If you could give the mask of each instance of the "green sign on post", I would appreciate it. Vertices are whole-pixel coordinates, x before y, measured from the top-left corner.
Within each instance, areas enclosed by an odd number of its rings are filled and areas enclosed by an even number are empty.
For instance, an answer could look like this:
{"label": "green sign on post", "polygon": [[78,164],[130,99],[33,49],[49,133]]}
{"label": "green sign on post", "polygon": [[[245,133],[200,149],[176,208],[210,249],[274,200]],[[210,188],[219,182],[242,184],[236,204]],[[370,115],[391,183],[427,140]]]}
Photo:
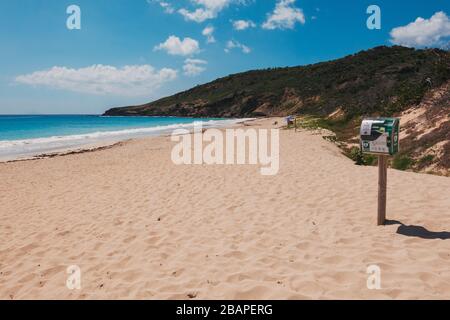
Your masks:
{"label": "green sign on post", "polygon": [[377,225],[384,225],[386,220],[387,167],[387,158],[399,152],[399,118],[369,118],[362,121],[360,132],[361,146],[361,150],[363,153],[378,154],[378,171],[379,175],[378,182],[378,210]]}
{"label": "green sign on post", "polygon": [[391,155],[391,156],[399,152],[399,118],[369,118],[363,120],[360,131],[361,141],[361,149],[363,153]]}

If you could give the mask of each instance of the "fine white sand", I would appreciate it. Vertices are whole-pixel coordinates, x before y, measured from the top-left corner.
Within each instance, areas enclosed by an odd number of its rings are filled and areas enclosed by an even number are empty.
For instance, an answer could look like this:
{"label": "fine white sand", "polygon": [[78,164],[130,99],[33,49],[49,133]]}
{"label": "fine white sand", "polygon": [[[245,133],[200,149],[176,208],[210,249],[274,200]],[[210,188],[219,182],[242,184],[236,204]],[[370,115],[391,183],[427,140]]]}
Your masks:
{"label": "fine white sand", "polygon": [[[38,160],[0,164],[0,299],[187,299],[333,299],[450,299],[450,178],[388,170],[388,218],[403,223],[376,227],[377,167],[357,167],[332,144],[311,133],[280,130],[280,172],[274,176],[262,176],[258,165],[219,165],[175,166],[170,157],[173,144],[168,137],[150,138],[130,141],[102,150]],[[67,269],[71,264],[81,267],[81,290],[70,290],[66,287]],[[369,290],[366,285],[368,266],[373,264],[381,268],[381,290]],[[273,118],[250,123],[255,127],[273,127]]]}

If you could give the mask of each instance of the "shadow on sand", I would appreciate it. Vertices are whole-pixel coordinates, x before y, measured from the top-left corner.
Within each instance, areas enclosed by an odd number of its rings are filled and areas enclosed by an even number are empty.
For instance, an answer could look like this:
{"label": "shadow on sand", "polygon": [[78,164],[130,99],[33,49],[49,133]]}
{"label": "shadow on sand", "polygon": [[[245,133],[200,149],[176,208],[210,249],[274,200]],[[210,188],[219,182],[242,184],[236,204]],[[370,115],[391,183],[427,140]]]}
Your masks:
{"label": "shadow on sand", "polygon": [[417,226],[411,225],[408,226],[399,221],[393,220],[387,220],[385,225],[400,225],[398,229],[397,228],[397,233],[403,235],[411,237],[417,237],[425,239],[437,239],[446,240],[450,239],[450,232],[444,231],[440,232],[436,232],[430,231],[425,228],[421,226]]}
{"label": "shadow on sand", "polygon": [[437,239],[446,240],[450,239],[450,232],[445,231],[439,232],[430,231],[421,226],[409,226],[405,225],[399,221],[395,220],[386,220],[386,225],[391,225],[398,224],[400,225],[397,230],[397,233],[405,236],[412,237],[416,237],[424,239]]}

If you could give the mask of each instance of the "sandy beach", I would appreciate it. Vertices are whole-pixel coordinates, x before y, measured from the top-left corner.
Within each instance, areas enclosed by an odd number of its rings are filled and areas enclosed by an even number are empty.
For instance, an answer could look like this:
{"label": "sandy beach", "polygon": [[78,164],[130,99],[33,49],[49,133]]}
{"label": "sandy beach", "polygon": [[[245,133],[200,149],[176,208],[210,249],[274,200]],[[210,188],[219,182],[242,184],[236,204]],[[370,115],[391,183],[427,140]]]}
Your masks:
{"label": "sandy beach", "polygon": [[[167,137],[154,137],[127,141],[102,150],[43,159],[0,164],[0,299],[450,299],[450,178],[389,169],[387,218],[391,221],[386,226],[376,227],[377,167],[356,166],[333,144],[308,131],[280,130],[280,170],[276,176],[262,176],[258,165],[174,165],[170,157],[174,143]],[[70,290],[66,287],[67,267],[78,265],[81,271],[81,290]],[[367,268],[375,264],[381,269],[381,290],[367,289]],[[276,128],[275,119],[252,121],[247,127]]]}

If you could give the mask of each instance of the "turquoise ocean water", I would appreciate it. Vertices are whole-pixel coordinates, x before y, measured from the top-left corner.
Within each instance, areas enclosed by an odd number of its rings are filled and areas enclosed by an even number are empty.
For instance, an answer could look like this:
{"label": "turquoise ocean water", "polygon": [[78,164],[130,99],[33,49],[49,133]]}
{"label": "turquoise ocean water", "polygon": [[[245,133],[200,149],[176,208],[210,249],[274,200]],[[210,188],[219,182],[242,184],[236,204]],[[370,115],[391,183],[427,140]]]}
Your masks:
{"label": "turquoise ocean water", "polygon": [[94,115],[0,115],[0,158],[14,158],[67,149],[106,142],[110,143],[138,137],[167,134],[178,128],[192,129],[194,122],[202,121],[203,127],[218,127],[230,124],[238,120],[207,118],[202,119],[170,117],[106,117]]}

